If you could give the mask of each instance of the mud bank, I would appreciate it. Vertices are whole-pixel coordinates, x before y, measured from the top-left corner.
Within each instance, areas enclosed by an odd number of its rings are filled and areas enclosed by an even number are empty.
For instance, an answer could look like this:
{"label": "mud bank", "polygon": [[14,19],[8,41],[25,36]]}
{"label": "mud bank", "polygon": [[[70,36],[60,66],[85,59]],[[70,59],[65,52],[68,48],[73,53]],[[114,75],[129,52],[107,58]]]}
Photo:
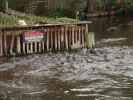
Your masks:
{"label": "mud bank", "polygon": [[4,99],[1,100],[45,100],[43,99],[50,100],[64,100],[102,100],[132,100],[133,98],[133,60],[133,48],[129,47],[104,47],[102,48],[97,48],[94,50],[85,49],[74,52],[68,53],[68,52],[53,54],[52,53],[40,55],[34,55],[26,57],[16,58],[7,59],[7,61],[0,64],[0,97]]}

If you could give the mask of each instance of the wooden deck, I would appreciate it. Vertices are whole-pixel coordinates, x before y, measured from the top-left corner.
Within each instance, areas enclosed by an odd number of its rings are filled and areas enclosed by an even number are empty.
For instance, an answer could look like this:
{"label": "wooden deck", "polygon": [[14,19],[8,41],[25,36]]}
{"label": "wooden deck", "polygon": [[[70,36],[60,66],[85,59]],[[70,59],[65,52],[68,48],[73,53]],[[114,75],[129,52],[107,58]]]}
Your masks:
{"label": "wooden deck", "polygon": [[[94,36],[91,34],[89,34],[89,30],[88,26],[89,24],[90,26],[91,22],[81,22],[77,23],[73,23],[75,24],[70,23],[66,24],[49,24],[38,26],[34,26],[16,27],[6,27],[0,28],[0,56],[13,56],[26,55],[36,53],[43,53],[51,51],[71,50],[74,49],[79,48],[92,47],[94,44]],[[33,31],[40,32],[44,34],[45,37],[46,38],[39,41],[30,41],[28,42],[23,40],[23,36],[24,32],[31,32]],[[88,42],[88,38],[90,38],[89,44]],[[90,33],[92,33],[91,31]]]}

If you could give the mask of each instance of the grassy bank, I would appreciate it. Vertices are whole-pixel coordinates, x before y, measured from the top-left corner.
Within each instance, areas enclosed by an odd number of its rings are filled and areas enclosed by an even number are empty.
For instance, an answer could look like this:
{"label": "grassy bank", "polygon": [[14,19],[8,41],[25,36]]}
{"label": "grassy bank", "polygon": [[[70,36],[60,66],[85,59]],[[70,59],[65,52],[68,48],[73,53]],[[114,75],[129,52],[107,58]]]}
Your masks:
{"label": "grassy bank", "polygon": [[77,21],[74,19],[69,18],[65,17],[59,18],[53,17],[49,17],[41,16],[43,17],[31,15],[22,14],[24,15],[18,14],[11,14],[7,13],[9,14],[1,12],[0,13],[0,27],[13,26],[17,26],[18,25],[18,21],[21,20],[25,20],[25,21],[28,25],[32,25],[36,24],[40,22],[45,23],[73,23]]}

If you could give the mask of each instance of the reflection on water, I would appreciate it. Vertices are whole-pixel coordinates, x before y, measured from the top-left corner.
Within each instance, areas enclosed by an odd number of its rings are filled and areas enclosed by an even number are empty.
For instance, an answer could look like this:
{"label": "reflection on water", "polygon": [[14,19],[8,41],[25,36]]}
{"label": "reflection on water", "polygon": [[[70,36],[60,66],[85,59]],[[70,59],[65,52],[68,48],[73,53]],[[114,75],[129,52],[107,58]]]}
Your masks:
{"label": "reflection on water", "polygon": [[97,41],[97,48],[93,50],[82,49],[75,52],[70,52],[58,53],[56,54],[52,53],[36,55],[31,55],[26,57],[8,58],[0,58],[0,100],[133,100],[133,61],[132,34],[133,28],[132,23],[127,20],[123,22],[120,21],[123,19],[110,18],[112,19],[106,18],[102,18],[100,19],[93,19],[94,22],[93,29],[95,29]]}
{"label": "reflection on water", "polygon": [[[121,46],[125,45],[132,46],[133,44],[132,38],[133,36],[133,22],[132,18],[123,18],[119,17],[121,18],[115,17],[107,17],[103,18],[99,18],[101,19],[94,18],[89,20],[93,20],[93,25],[92,27],[96,34],[96,39],[98,43],[101,39],[110,39],[111,37],[112,41],[112,42],[99,45],[100,44],[99,42],[98,47],[101,46],[117,46],[115,45],[120,46],[121,44]],[[124,41],[113,41],[113,39],[118,39],[121,38],[125,38],[128,40]]]}

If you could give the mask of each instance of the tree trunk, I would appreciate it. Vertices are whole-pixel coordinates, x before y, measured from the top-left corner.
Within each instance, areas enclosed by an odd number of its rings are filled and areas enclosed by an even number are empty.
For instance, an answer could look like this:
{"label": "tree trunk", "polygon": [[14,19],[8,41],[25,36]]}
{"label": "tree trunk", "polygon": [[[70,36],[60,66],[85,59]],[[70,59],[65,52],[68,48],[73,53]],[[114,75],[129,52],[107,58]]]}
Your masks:
{"label": "tree trunk", "polygon": [[96,7],[96,0],[87,0],[87,6],[88,12],[94,12]]}

